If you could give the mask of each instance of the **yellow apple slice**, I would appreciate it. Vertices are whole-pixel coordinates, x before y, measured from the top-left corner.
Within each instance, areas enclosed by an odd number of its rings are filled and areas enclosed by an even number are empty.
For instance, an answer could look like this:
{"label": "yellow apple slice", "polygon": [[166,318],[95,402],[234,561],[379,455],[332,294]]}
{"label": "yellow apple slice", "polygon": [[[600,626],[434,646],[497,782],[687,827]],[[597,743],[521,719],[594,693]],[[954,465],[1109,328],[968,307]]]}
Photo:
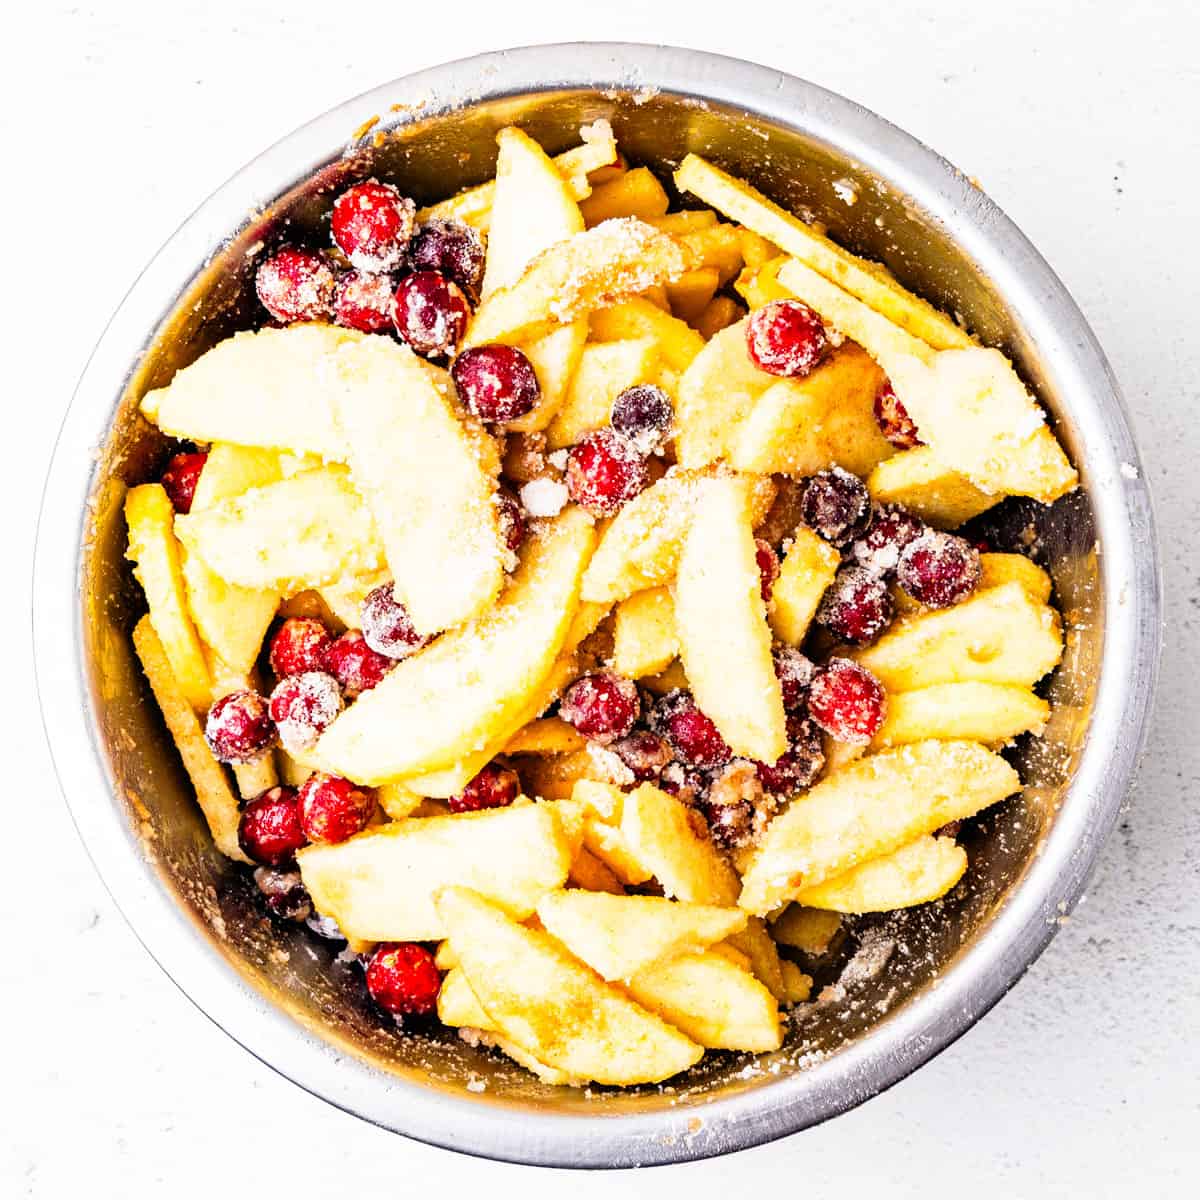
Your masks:
{"label": "yellow apple slice", "polygon": [[721,282],[719,270],[715,267],[700,267],[686,272],[674,283],[667,285],[667,294],[672,314],[693,325],[712,301]]}
{"label": "yellow apple slice", "polygon": [[537,712],[526,716],[525,705],[544,683],[565,641],[578,601],[579,582],[595,541],[590,517],[573,506],[527,539],[518,569],[496,605],[471,624],[455,630],[397,666],[378,686],[367,692],[337,718],[319,740],[315,753],[332,770],[363,783],[380,783],[415,776],[452,766],[498,735],[503,741]]}
{"label": "yellow apple slice", "polygon": [[781,960],[785,996],[781,1003],[787,1008],[810,999],[813,983],[812,977],[802,972],[797,964],[789,960]]}
{"label": "yellow apple slice", "polygon": [[728,476],[705,481],[680,557],[675,592],[675,616],[681,656],[698,707],[710,717],[734,753],[772,764],[787,750],[786,720],[780,684],[772,660],[772,640],[763,598],[747,492]]}
{"label": "yellow apple slice", "polygon": [[879,504],[898,504],[938,529],[954,529],[997,504],[1003,496],[983,492],[961,473],[945,466],[928,446],[919,446],[899,453],[879,463],[868,477],[867,484],[873,499]]}
{"label": "yellow apple slice", "polygon": [[[254,488],[278,481],[284,474],[279,453],[269,449],[225,443],[217,443],[211,446],[195,488],[190,511],[200,512],[212,507],[221,501]],[[318,461],[311,466],[320,466]]]}
{"label": "yellow apple slice", "polygon": [[846,872],[798,893],[797,903],[814,908],[852,914],[889,911],[923,904],[943,896],[960,881],[968,865],[967,853],[952,838],[924,836],[883,857],[867,861]]}
{"label": "yellow apple slice", "polygon": [[828,777],[797,798],[768,827],[743,876],[739,906],[763,916],[804,892],[869,860],[886,855],[953,820],[968,817],[1020,790],[1020,779],[1006,760],[975,743],[959,741],[925,741],[881,752],[861,760]]}
{"label": "yellow apple slice", "polygon": [[609,219],[623,217],[635,217],[648,221],[663,217],[669,206],[669,199],[662,185],[648,168],[641,167],[631,169],[607,183],[594,187],[591,195],[582,201],[579,206],[589,228]]}
{"label": "yellow apple slice", "polygon": [[532,754],[551,755],[567,753],[585,748],[588,741],[574,727],[559,717],[548,717],[535,720],[523,726],[505,746],[505,754]]}
{"label": "yellow apple slice", "polygon": [[841,916],[828,910],[809,908],[791,902],[772,921],[770,928],[771,937],[778,943],[794,948],[811,957],[821,957],[830,950],[842,929]]}
{"label": "yellow apple slice", "polygon": [[715,951],[705,953],[687,952],[645,968],[623,984],[631,997],[706,1048],[736,1050],[759,1053],[778,1049],[782,1042],[782,1028],[776,1000],[762,983],[722,954]]}
{"label": "yellow apple slice", "polygon": [[569,886],[595,892],[601,892],[617,895],[625,895],[625,888],[618,876],[612,870],[585,847],[581,847],[572,863],[568,879]]}
{"label": "yellow apple slice", "polygon": [[621,392],[637,384],[656,381],[659,370],[658,345],[653,338],[648,337],[585,345],[565,400],[546,430],[547,448],[554,450],[574,445],[588,432],[609,425],[613,403]]}
{"label": "yellow apple slice", "polygon": [[1053,586],[1050,575],[1024,554],[991,552],[980,554],[981,572],[979,588],[984,590],[1011,582],[1018,582],[1034,602],[1049,604]]}
{"label": "yellow apple slice", "polygon": [[1054,609],[1033,600],[1017,582],[980,592],[953,608],[919,614],[899,622],[873,645],[851,655],[878,677],[889,692],[909,691],[944,683],[973,682],[1030,687],[1058,664],[1063,650],[1061,619]]}
{"label": "yellow apple slice", "polygon": [[539,399],[534,408],[524,416],[505,424],[505,429],[514,432],[534,432],[542,430],[552,421],[566,399],[572,381],[578,368],[588,338],[588,323],[586,318],[579,318],[519,347],[530,361],[539,382]]}
{"label": "yellow apple slice", "polygon": [[149,392],[141,402],[141,411],[166,434],[201,441],[276,448],[340,461],[345,455],[344,443],[336,427],[329,402],[327,369],[330,358],[343,344],[369,336],[338,327],[316,324],[296,324],[281,329],[265,328],[256,332],[244,331],[222,341],[175,375],[169,386]]}
{"label": "yellow apple slice", "polygon": [[241,862],[248,862],[238,843],[239,805],[222,769],[209,748],[192,702],[179,686],[160,640],[149,617],[143,617],[134,629],[133,644],[172,738],[179,753],[217,848],[223,855]]}
{"label": "yellow apple slice", "polygon": [[476,311],[465,338],[465,347],[496,341],[518,341],[537,337],[593,311],[639,294],[654,285],[678,278],[690,264],[676,241],[634,218],[613,219],[551,246],[531,263],[517,282],[492,294]]}
{"label": "yellow apple slice", "polygon": [[549,935],[522,926],[474,892],[464,887],[447,887],[438,894],[438,908],[471,988],[495,1029],[538,1060],[573,1077],[614,1085],[656,1082],[680,1073],[700,1059],[703,1049],[661,1019],[647,1012],[575,959]]}
{"label": "yellow apple slice", "polygon": [[746,315],[744,308],[731,298],[725,295],[716,295],[693,322],[696,330],[704,339],[709,340],[722,330],[736,323]]}
{"label": "yellow apple slice", "polygon": [[677,239],[696,268],[713,268],[717,270],[719,286],[723,286],[733,280],[743,268],[742,243],[735,225],[718,223],[677,235]]}
{"label": "yellow apple slice", "polygon": [[1049,718],[1049,704],[1026,687],[975,681],[945,683],[892,694],[889,698],[887,717],[872,743],[877,748],[930,739],[964,739],[999,746],[1026,731],[1040,732]]}
{"label": "yellow apple slice", "polygon": [[617,606],[613,626],[613,665],[618,674],[633,679],[659,674],[679,655],[679,641],[674,612],[674,601],[668,588],[660,587],[638,592],[624,600]]}
{"label": "yellow apple slice", "polygon": [[383,566],[383,549],[370,513],[352,484],[349,471],[339,466],[327,466],[244,492],[200,513],[181,514],[176,520],[176,532],[183,544],[223,580],[243,587],[276,590],[289,595],[336,581],[346,575],[365,575]]}
{"label": "yellow apple slice", "polygon": [[779,576],[772,589],[772,600],[768,615],[773,631],[783,641],[794,646],[801,646],[827,588],[833,583],[840,561],[840,553],[806,526],[798,526],[781,562]]}
{"label": "yellow apple slice", "polygon": [[438,889],[453,884],[473,887],[521,920],[531,915],[542,895],[563,885],[571,862],[571,848],[554,806],[529,804],[472,813],[406,819],[365,831],[339,844],[315,844],[297,854],[301,875],[318,911],[333,918],[344,933],[369,941],[435,940],[449,933],[433,901]]}
{"label": "yellow apple slice", "polygon": [[188,608],[200,637],[232,670],[242,673],[249,672],[257,659],[265,636],[279,606],[280,594],[277,590],[244,588],[227,582],[217,575],[197,556],[181,548],[182,571]]}
{"label": "yellow apple slice", "polygon": [[356,487],[366,501],[386,551],[396,593],[419,633],[432,634],[471,620],[494,601],[504,581],[505,550],[495,503],[496,477],[490,462],[480,460],[476,438],[453,408],[452,395],[444,393],[409,348],[384,338],[345,346],[336,357],[334,399],[338,422],[350,451],[351,470]]}
{"label": "yellow apple slice", "polygon": [[763,237],[840,286],[908,332],[938,349],[972,346],[970,337],[944,314],[897,283],[884,267],[853,255],[749,186],[697,155],[689,154],[674,175],[680,192],[691,192],[720,212]]}
{"label": "yellow apple slice", "polygon": [[793,298],[792,292],[778,282],[778,274],[781,268],[792,259],[787,255],[779,255],[753,269],[748,265],[740,274],[733,287],[753,312],[773,301]]}
{"label": "yellow apple slice", "polygon": [[331,616],[349,629],[359,629],[361,625],[361,607],[366,595],[392,578],[390,571],[385,568],[363,576],[347,575],[317,589],[317,593]]}
{"label": "yellow apple slice", "polygon": [[179,546],[173,528],[175,513],[166,491],[160,484],[153,483],[131,488],[125,497],[125,514],[128,532],[127,558],[134,562],[134,573],[146,595],[151,623],[171,666],[172,676],[195,709],[206,709],[210,702],[212,685],[203,647],[189,612]]}
{"label": "yellow apple slice", "polygon": [[636,297],[619,304],[594,311],[589,318],[590,334],[595,341],[604,342],[645,337],[653,338],[657,344],[661,359],[667,368],[678,375],[684,372],[705,345],[704,338],[684,322],[661,309],[647,299]]}

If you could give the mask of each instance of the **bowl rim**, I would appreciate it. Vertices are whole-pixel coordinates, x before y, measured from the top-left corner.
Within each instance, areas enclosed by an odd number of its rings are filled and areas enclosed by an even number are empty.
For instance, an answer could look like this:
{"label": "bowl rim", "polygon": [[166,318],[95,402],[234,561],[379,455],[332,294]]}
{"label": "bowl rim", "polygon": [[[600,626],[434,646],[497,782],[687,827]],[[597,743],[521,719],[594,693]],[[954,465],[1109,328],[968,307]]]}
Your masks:
{"label": "bowl rim", "polygon": [[[912,137],[849,99],[772,68],[707,52],[647,44],[578,42],[505,49],[435,66],[375,87],[299,127],[243,167],[196,209],[143,270],[107,325],[81,376],[54,447],[38,520],[33,577],[34,663],[43,722],[59,784],[87,852],[114,901],[152,957],[195,1006],[257,1058],[318,1097],[383,1127],[431,1144],[489,1158],[536,1165],[616,1168],[694,1160],[762,1144],[839,1114],[896,1083],[955,1040],[1000,999],[1032,964],[1076,903],[1123,803],[1145,738],[1161,643],[1161,570],[1150,497],[1116,379],[1086,321],[1063,284],[1016,226],[956,168]],[[343,1054],[254,991],[222,956],[210,932],[177,903],[158,879],[133,827],[115,802],[88,701],[78,599],[87,496],[95,461],[130,372],[195,272],[263,200],[275,197],[347,145],[347,133],[394,103],[415,105],[420,119],[496,97],[566,89],[636,91],[645,87],[734,107],[821,140],[882,177],[952,231],[1055,367],[1070,395],[1101,546],[1105,639],[1091,724],[1074,776],[1041,851],[982,933],[937,982],[887,1016],[866,1035],[814,1066],[723,1099],[626,1116],[581,1117],[502,1107],[483,1096],[453,1096],[404,1081]]]}

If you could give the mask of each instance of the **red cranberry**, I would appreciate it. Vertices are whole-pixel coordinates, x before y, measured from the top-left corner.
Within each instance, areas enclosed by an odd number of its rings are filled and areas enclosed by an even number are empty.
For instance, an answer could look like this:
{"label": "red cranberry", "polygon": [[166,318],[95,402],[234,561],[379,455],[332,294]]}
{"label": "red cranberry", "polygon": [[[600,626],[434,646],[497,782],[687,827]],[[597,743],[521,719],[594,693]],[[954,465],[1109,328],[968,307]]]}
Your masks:
{"label": "red cranberry", "polygon": [[470,312],[466,297],[458,286],[441,273],[434,271],[419,271],[403,279],[396,290],[392,307],[392,318],[398,334],[416,353],[431,357],[446,357],[451,354],[463,335]]}
{"label": "red cranberry", "polygon": [[623,737],[631,731],[641,711],[641,701],[636,684],[631,680],[609,672],[601,672],[583,676],[570,685],[563,694],[559,709],[560,716],[590,740],[606,744]]}
{"label": "red cranberry", "polygon": [[732,803],[713,803],[702,800],[700,807],[708,823],[710,835],[716,844],[726,849],[733,849],[747,845],[753,838],[755,807],[750,801],[743,800]]}
{"label": "red cranberry", "polygon": [[980,553],[964,538],[927,528],[920,536],[906,546],[899,556],[897,576],[900,586],[919,603],[934,608],[948,607],[964,600],[976,589],[981,576]]}
{"label": "red cranberry", "polygon": [[324,658],[324,669],[335,677],[349,699],[378,685],[394,664],[394,660],[371,649],[360,631],[352,630],[341,635],[330,644]]}
{"label": "red cranberry", "polygon": [[677,753],[685,762],[697,767],[710,768],[724,765],[732,756],[732,752],[710,718],[698,709],[690,693],[678,689],[664,696],[655,711],[654,722],[663,732]]}
{"label": "red cranberry", "polygon": [[760,574],[761,592],[764,602],[769,602],[771,598],[773,587],[780,574],[780,564],[778,556],[770,544],[761,538],[755,538],[755,553],[756,561]]}
{"label": "red cranberry", "polygon": [[525,415],[535,407],[540,397],[540,386],[533,367],[526,355],[518,348],[498,343],[468,348],[456,358],[451,369],[451,374],[458,396],[481,421],[491,423],[511,421]]}
{"label": "red cranberry", "polygon": [[883,724],[886,708],[885,690],[876,677],[863,667],[847,659],[834,657],[816,675],[810,690],[808,705],[810,715],[817,725],[837,741],[853,744],[867,744]]}
{"label": "red cranberry", "polygon": [[889,579],[895,573],[901,551],[921,534],[926,527],[920,519],[898,505],[883,505],[875,508],[870,528],[865,535],[855,540],[850,553],[859,565],[873,574]]}
{"label": "red cranberry", "polygon": [[447,800],[450,810],[455,813],[467,812],[506,807],[512,804],[520,793],[520,783],[517,772],[494,762],[488,764],[467,784],[462,793]]}
{"label": "red cranberry", "polygon": [[288,675],[278,683],[270,697],[270,713],[277,726],[280,740],[286,750],[293,753],[310,749],[342,710],[342,695],[337,681],[333,676],[322,671],[309,671],[301,674]]}
{"label": "red cranberry", "polygon": [[672,427],[674,415],[671,399],[662,388],[650,384],[639,384],[626,389],[619,394],[613,403],[610,420],[613,429],[633,443],[641,454],[649,454],[661,449]]}
{"label": "red cranberry", "polygon": [[391,311],[395,285],[389,276],[349,270],[338,277],[334,304],[336,324],[367,333],[381,333],[392,328]]}
{"label": "red cranberry", "polygon": [[596,516],[612,515],[649,484],[649,476],[645,459],[631,442],[609,429],[602,429],[587,435],[570,450],[567,467],[566,482],[570,498]]}
{"label": "red cranberry", "polygon": [[709,782],[705,774],[698,768],[673,760],[663,768],[658,784],[661,790],[687,804],[692,804],[701,800],[707,791]]}
{"label": "red cranberry", "polygon": [[437,271],[449,277],[470,296],[477,296],[484,272],[485,254],[482,240],[477,232],[465,223],[453,220],[433,220],[420,227],[415,234],[409,247],[408,262],[413,271]]}
{"label": "red cranberry", "polygon": [[322,256],[310,251],[288,247],[279,251],[260,265],[256,274],[256,290],[260,301],[275,320],[285,324],[328,319],[332,315],[335,286],[333,272]]}
{"label": "red cranberry", "polygon": [[894,614],[894,603],[884,580],[860,567],[842,567],[826,593],[816,615],[816,620],[841,640],[856,645],[865,644],[875,639],[890,623]]}
{"label": "red cranberry", "polygon": [[[261,865],[253,871],[254,882],[264,899],[265,906],[271,914],[282,919],[303,921],[310,916],[312,911],[311,898],[303,884],[299,870],[280,870]],[[295,820],[298,829],[298,814]]]}
{"label": "red cranberry", "polygon": [[778,644],[773,647],[773,657],[776,674],[780,682],[785,710],[792,712],[800,709],[804,704],[815,669],[811,660],[798,650],[788,645]]}
{"label": "red cranberry", "polygon": [[161,477],[161,482],[176,512],[186,514],[190,511],[199,477],[207,461],[208,456],[207,452],[177,453],[169,461]]}
{"label": "red cranberry", "polygon": [[259,759],[276,742],[277,732],[269,714],[267,700],[255,690],[244,690],[230,693],[219,700],[211,707],[207,715],[205,733],[208,744],[219,761],[227,763],[248,763]]}
{"label": "red cranberry", "polygon": [[810,477],[805,484],[800,506],[803,522],[825,539],[835,545],[841,546],[862,535],[870,523],[871,511],[869,495],[862,481],[839,466]]}
{"label": "red cranberry", "polygon": [[430,951],[418,943],[383,943],[375,949],[366,967],[366,986],[371,997],[381,1008],[394,1015],[428,1015],[436,1010],[441,984],[441,976]]}
{"label": "red cranberry", "polygon": [[500,488],[496,495],[496,503],[501,533],[507,549],[514,553],[520,548],[526,533],[526,524],[524,511],[517,497],[508,489]]}
{"label": "red cranberry", "polygon": [[895,394],[890,380],[885,380],[876,395],[874,402],[874,412],[875,418],[884,437],[893,445],[901,449],[909,449],[923,444],[919,438],[917,429],[903,404]]}
{"label": "red cranberry", "polygon": [[308,839],[313,842],[340,843],[363,830],[375,812],[376,798],[373,789],[358,785],[345,778],[316,773],[303,784],[299,791],[298,804],[301,824]]}
{"label": "red cranberry", "polygon": [[271,640],[269,655],[270,666],[277,678],[325,669],[325,657],[331,643],[329,634],[322,622],[315,618],[297,618],[285,619]]}
{"label": "red cranberry", "polygon": [[657,778],[672,760],[672,751],[665,739],[649,731],[636,731],[614,743],[612,749],[639,782]]}
{"label": "red cranberry", "polygon": [[291,861],[296,851],[303,847],[307,841],[301,825],[296,791],[288,787],[276,786],[247,803],[240,815],[238,833],[239,844],[246,855],[255,862],[267,866],[278,866]]}
{"label": "red cranberry", "polygon": [[348,188],[334,201],[331,224],[333,241],[357,269],[370,272],[390,271],[398,267],[403,259],[413,232],[415,208],[413,201],[401,195],[395,187],[372,179]]}
{"label": "red cranberry", "polygon": [[825,761],[821,732],[813,720],[799,714],[792,714],[788,722],[789,749],[773,764],[756,763],[756,770],[765,792],[777,795],[793,794],[808,787],[820,774]]}
{"label": "red cranberry", "polygon": [[395,599],[393,583],[386,583],[372,590],[362,601],[360,616],[363,636],[371,649],[394,660],[406,658],[424,646],[429,639],[417,633],[405,607]]}
{"label": "red cranberry", "polygon": [[756,366],[771,375],[795,377],[807,375],[818,365],[826,353],[829,343],[824,324],[818,314],[799,300],[776,300],[768,303],[751,315],[746,328],[746,339],[749,356]]}

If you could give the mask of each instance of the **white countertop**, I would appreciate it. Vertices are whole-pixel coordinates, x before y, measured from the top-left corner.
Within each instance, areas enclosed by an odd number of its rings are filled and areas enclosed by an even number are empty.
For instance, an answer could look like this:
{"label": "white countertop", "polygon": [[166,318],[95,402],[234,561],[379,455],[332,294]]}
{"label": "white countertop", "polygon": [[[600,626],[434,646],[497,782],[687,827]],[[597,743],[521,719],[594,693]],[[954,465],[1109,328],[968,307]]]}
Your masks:
{"label": "white countertop", "polygon": [[[20,583],[1,601],[20,681],[0,699],[7,757],[0,918],[10,940],[0,971],[7,1035],[2,1074],[9,1112],[0,1146],[0,1194],[6,1197],[453,1196],[658,1195],[664,1188],[702,1198],[749,1192],[848,1197],[1193,1196],[1200,1169],[1200,681],[1200,258],[1196,250],[1200,181],[1200,74],[1194,52],[1200,21],[1185,1],[1120,5],[1012,0],[1000,5],[886,2],[719,5],[671,0],[414,6],[403,1],[121,0],[104,4],[26,4],[6,16],[0,118],[10,158],[4,191],[3,406],[14,426],[3,471],[4,545]],[[727,1159],[623,1176],[575,1175],[485,1163],[403,1141],[321,1104],[259,1064],[200,1015],[141,950],[94,874],[60,801],[29,692],[27,565],[46,457],[74,382],[105,321],[142,264],[204,195],[267,144],[339,100],[413,69],[503,45],[586,38],[673,42],[763,61],[829,86],[888,116],[974,175],[1034,240],[1081,302],[1126,389],[1156,499],[1165,557],[1167,644],[1156,718],[1139,783],[1081,907],[1019,987],[958,1044],[884,1096],[821,1128]]]}

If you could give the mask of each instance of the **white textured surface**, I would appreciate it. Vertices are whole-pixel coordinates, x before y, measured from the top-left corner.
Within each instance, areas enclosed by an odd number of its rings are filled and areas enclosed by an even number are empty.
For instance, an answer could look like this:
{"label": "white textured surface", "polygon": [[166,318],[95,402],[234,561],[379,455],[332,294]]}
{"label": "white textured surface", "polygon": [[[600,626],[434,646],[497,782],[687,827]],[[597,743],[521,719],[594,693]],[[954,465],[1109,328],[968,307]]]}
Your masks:
{"label": "white textured surface", "polygon": [[[0,1196],[338,1196],[657,1195],[664,1189],[704,1197],[753,1192],[905,1197],[1192,1195],[1200,1168],[1200,670],[1200,490],[1196,468],[1200,369],[1196,237],[1200,167],[1195,13],[1186,1],[1121,5],[1013,0],[997,5],[879,2],[736,5],[618,0],[587,6],[529,3],[412,6],[400,0],[317,3],[312,0],[125,0],[122,4],[25,4],[6,14],[0,121],[9,160],[4,191],[4,404],[11,428],[3,474],[5,554],[19,583],[2,601],[20,683],[0,700],[7,754],[0,919],[10,938],[0,969],[6,1036],[2,1087],[9,1103],[0,1150]],[[820,1129],[730,1159],[628,1176],[573,1176],[484,1163],[401,1141],[321,1104],[259,1065],[198,1014],[143,953],[94,875],[59,800],[29,694],[26,572],[45,457],[76,377],[104,323],[138,269],[203,195],[264,146],[342,98],[421,66],[507,44],[589,38],[678,42],[768,62],[841,91],[895,120],[976,176],[1040,247],[1083,305],[1126,388],[1157,502],[1167,570],[1167,644],[1157,718],[1133,805],[1105,851],[1087,900],[1018,989],[953,1048],[885,1096]]]}

